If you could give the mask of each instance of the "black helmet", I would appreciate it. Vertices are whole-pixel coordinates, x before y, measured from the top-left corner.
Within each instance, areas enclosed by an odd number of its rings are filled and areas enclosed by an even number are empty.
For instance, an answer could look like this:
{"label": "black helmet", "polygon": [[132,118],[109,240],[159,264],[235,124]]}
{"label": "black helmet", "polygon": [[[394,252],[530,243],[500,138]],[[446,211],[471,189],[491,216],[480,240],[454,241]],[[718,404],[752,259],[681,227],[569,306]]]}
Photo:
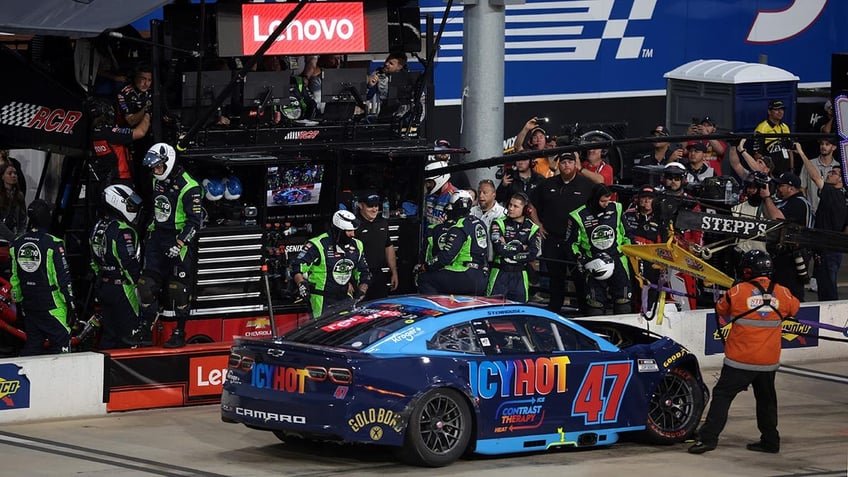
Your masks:
{"label": "black helmet", "polygon": [[771,277],[773,270],[773,264],[770,254],[761,250],[751,250],[744,253],[740,261],[738,268],[738,273],[739,277],[747,280],[759,277]]}
{"label": "black helmet", "polygon": [[450,198],[449,203],[445,208],[449,220],[457,220],[460,218],[468,215],[473,204],[473,200],[469,192],[465,190],[460,190],[453,193]]}
{"label": "black helmet", "polygon": [[27,213],[30,223],[30,227],[37,228],[46,228],[50,226],[52,219],[51,209],[48,203],[41,199],[36,199],[27,207]]}
{"label": "black helmet", "polygon": [[113,126],[116,122],[116,117],[114,104],[109,99],[101,97],[92,97],[87,104],[87,109],[90,116],[92,127],[106,125]]}

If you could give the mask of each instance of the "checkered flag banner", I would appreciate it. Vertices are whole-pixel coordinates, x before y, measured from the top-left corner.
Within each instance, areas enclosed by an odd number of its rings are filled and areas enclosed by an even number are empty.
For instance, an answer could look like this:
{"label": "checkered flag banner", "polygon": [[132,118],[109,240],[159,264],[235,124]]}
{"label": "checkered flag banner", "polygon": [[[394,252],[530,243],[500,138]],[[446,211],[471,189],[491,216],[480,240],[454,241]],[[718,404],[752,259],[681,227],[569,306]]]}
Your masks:
{"label": "checkered flag banner", "polygon": [[12,126],[26,127],[30,122],[41,106],[14,101],[6,105],[0,107],[0,124]]}

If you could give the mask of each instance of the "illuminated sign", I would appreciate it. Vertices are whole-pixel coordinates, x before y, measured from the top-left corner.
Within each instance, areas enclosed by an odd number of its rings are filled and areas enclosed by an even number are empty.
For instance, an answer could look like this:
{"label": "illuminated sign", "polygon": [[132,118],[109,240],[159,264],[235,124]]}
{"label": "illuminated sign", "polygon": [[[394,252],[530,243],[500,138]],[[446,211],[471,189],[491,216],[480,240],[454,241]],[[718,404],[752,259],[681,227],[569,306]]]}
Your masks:
{"label": "illuminated sign", "polygon": [[[366,51],[366,32],[364,11],[362,3],[334,3],[308,3],[277,38],[266,54],[294,55],[299,54],[345,53],[360,53]],[[276,4],[246,4],[242,6],[242,28],[243,54],[252,55],[281,23],[295,7],[296,3],[278,3]]]}

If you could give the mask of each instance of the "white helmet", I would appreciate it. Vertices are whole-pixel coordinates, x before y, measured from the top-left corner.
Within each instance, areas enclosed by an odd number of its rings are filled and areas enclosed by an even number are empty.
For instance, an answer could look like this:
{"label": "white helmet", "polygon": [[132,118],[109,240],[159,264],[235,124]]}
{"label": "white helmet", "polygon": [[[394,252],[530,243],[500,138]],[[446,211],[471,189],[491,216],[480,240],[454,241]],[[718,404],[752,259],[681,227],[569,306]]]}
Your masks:
{"label": "white helmet", "polygon": [[202,184],[205,191],[205,198],[210,201],[217,201],[224,197],[225,193],[225,187],[221,180],[213,179],[208,179],[203,179]]}
{"label": "white helmet", "polygon": [[166,143],[157,143],[150,148],[143,159],[143,165],[152,169],[154,167],[160,164],[164,164],[165,168],[162,174],[153,174],[157,180],[165,180],[174,168],[176,159],[176,153],[173,147]]}
{"label": "white helmet", "polygon": [[473,198],[467,190],[460,190],[453,193],[449,200],[449,204],[444,208],[448,213],[448,218],[455,219],[468,215],[473,204]]}
{"label": "white helmet", "polygon": [[357,230],[359,226],[359,221],[353,213],[347,210],[339,210],[333,214],[332,221],[332,225],[336,228],[344,231]]}
{"label": "white helmet", "polygon": [[103,194],[104,203],[111,209],[123,216],[129,222],[134,222],[137,217],[141,207],[142,201],[141,197],[134,192],[130,187],[122,184],[109,185],[104,189]]}
{"label": "white helmet", "polygon": [[[449,181],[450,177],[449,173],[439,175],[431,176],[424,177],[427,179],[433,180],[435,184],[432,190],[427,193],[433,193],[437,192]],[[425,171],[443,168],[449,165],[447,161],[435,161],[433,162],[429,162],[425,167]]]}
{"label": "white helmet", "polygon": [[681,162],[674,161],[665,165],[663,169],[664,174],[669,175],[675,176],[677,175],[681,176],[685,176],[687,172],[686,168]]}
{"label": "white helmet", "polygon": [[615,264],[612,258],[607,253],[600,253],[597,257],[586,263],[585,269],[591,277],[597,280],[608,280],[612,275],[615,268]]}

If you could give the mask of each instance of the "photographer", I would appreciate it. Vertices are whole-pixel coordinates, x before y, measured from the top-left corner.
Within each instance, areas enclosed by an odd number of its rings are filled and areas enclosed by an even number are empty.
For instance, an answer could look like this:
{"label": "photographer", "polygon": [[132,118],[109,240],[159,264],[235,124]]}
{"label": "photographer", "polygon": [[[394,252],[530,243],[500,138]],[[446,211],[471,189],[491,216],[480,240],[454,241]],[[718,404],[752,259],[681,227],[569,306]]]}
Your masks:
{"label": "photographer", "polygon": [[[800,191],[801,180],[792,172],[786,171],[775,182],[777,186],[777,197],[783,201],[778,205],[774,203],[768,186],[760,189],[759,193],[763,200],[763,209],[765,217],[772,220],[782,220],[803,227],[811,228],[813,218],[810,204]],[[810,281],[806,266],[808,259],[808,250],[795,246],[781,243],[771,247],[774,260],[774,281],[788,288],[800,301],[804,302],[804,285]]]}
{"label": "photographer", "polygon": [[532,190],[542,182],[545,178],[540,174],[533,170],[534,160],[528,159],[517,160],[512,167],[507,168],[508,164],[498,171],[496,175],[501,181],[496,190],[496,200],[502,204],[506,204],[511,197],[520,192],[529,196]]}
{"label": "photographer", "polygon": [[[543,117],[533,117],[527,121],[516,137],[513,152],[521,152],[527,150],[542,150],[546,148],[548,139],[546,131],[540,126],[549,122],[549,118]],[[545,178],[553,177],[557,174],[558,168],[557,164],[551,157],[541,156],[534,159],[531,167],[538,173]]]}

